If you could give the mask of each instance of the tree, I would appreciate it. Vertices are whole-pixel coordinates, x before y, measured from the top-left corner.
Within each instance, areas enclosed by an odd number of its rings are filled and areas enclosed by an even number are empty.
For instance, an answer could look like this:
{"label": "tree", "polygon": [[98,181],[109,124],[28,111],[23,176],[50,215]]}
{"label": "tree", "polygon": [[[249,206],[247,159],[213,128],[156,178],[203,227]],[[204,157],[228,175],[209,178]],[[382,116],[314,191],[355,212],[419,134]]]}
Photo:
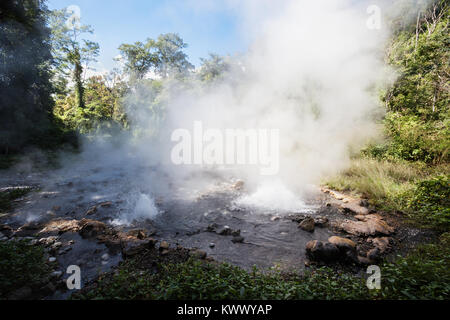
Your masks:
{"label": "tree", "polygon": [[50,44],[50,31],[46,25],[46,18],[47,10],[44,1],[29,0],[1,2],[0,11],[0,147],[3,154],[12,151],[17,151],[26,144],[42,142],[42,137],[52,130],[52,112],[53,102],[51,96],[53,89],[50,80],[51,76],[50,69],[52,58]]}
{"label": "tree", "polygon": [[122,44],[119,48],[119,50],[125,63],[124,67],[125,71],[130,75],[132,81],[137,80],[142,80],[146,74],[150,71],[152,67],[158,63],[158,59],[157,55],[155,51],[155,42],[151,39],[147,39],[146,43],[138,42],[133,43],[135,44]]}
{"label": "tree", "polygon": [[178,34],[170,33],[159,35],[156,43],[158,59],[158,63],[156,66],[156,70],[158,74],[164,78],[173,75],[182,75],[194,68],[194,67],[187,59],[187,55],[182,51],[188,46]]}
{"label": "tree", "polygon": [[220,55],[209,53],[209,59],[201,58],[200,59],[202,63],[199,73],[200,79],[203,81],[211,81],[224,75],[224,73],[230,70],[230,65],[226,59],[226,58],[219,56]]}
{"label": "tree", "polygon": [[187,56],[183,51],[187,46],[179,35],[171,33],[167,33],[159,36],[157,41],[149,38],[145,43],[139,42],[132,44],[122,44],[119,48],[121,55],[124,60],[124,66],[125,70],[130,76],[131,82],[138,80],[142,80],[146,74],[152,71],[163,78],[171,76],[182,75],[195,67],[187,60]]}
{"label": "tree", "polygon": [[76,100],[76,106],[81,109],[85,107],[83,79],[83,71],[88,69],[90,63],[95,62],[99,52],[99,47],[98,43],[85,39],[81,39],[82,35],[93,33],[92,27],[85,25],[81,25],[77,23],[70,23],[70,12],[64,9],[62,10],[53,10],[50,16],[50,22],[52,33],[52,41],[53,55],[55,59],[55,73],[63,78],[71,74],[74,84]]}

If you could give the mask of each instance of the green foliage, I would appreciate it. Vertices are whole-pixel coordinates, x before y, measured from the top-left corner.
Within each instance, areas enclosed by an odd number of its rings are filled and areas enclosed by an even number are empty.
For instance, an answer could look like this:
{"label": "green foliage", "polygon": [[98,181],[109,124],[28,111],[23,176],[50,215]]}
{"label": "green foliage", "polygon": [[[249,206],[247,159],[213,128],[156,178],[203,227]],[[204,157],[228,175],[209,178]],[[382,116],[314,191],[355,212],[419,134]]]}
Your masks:
{"label": "green foliage", "polygon": [[211,299],[215,300],[238,299],[273,299],[277,300],[300,299],[338,300],[349,299],[448,299],[450,287],[450,248],[447,234],[440,244],[431,244],[418,247],[405,257],[398,256],[393,262],[385,262],[380,265],[382,285],[380,290],[370,290],[366,287],[365,278],[354,274],[325,267],[309,269],[302,275],[294,273],[283,273],[277,270],[263,272],[255,268],[250,272],[225,263],[208,263],[192,259],[182,263],[171,263],[158,266],[159,273],[151,273],[147,269],[141,270],[135,260],[127,261],[121,265],[117,273],[112,276],[103,276],[91,290],[72,297],[74,299],[177,299],[194,300]]}
{"label": "green foliage", "polygon": [[131,76],[131,81],[142,80],[149,71],[153,71],[157,74],[164,78],[171,76],[176,76],[183,75],[195,67],[187,60],[187,55],[182,51],[188,46],[178,34],[170,33],[160,35],[156,41],[149,38],[145,43],[139,42],[132,44],[122,44],[119,48],[125,64],[125,71]]}
{"label": "green foliage", "polygon": [[53,88],[50,80],[51,76],[50,65],[52,60],[51,49],[49,44],[50,32],[46,24],[47,8],[43,1],[25,0],[23,1],[8,1],[1,6],[0,14],[0,152],[6,154],[20,151],[24,146],[32,144],[37,140],[41,141],[45,135],[55,128],[51,112],[53,105],[52,96]]}
{"label": "green foliage", "polygon": [[399,257],[392,263],[385,263],[381,266],[382,280],[382,289],[378,294],[378,298],[389,299],[414,300],[418,299],[423,300],[427,299],[438,300],[448,300],[450,296],[450,246],[444,242],[439,245],[435,244],[422,245],[406,257]]}
{"label": "green foliage", "polygon": [[0,241],[0,299],[6,298],[11,291],[26,286],[32,288],[46,282],[42,280],[47,278],[47,282],[51,270],[46,263],[43,248],[39,246],[33,246],[27,241]]}
{"label": "green foliage", "polygon": [[362,279],[352,275],[334,271],[328,268],[320,268],[310,272],[303,276],[293,275],[285,275],[278,271],[262,273],[255,268],[251,273],[239,268],[225,263],[216,265],[196,260],[189,260],[183,263],[172,263],[160,266],[160,271],[157,275],[137,268],[133,262],[128,262],[121,267],[118,273],[111,278],[102,278],[95,289],[83,295],[73,298],[92,299],[190,299],[196,300],[207,299],[221,300],[228,299],[359,299],[370,297]]}
{"label": "green foliage", "polygon": [[393,40],[388,52],[388,60],[397,70],[399,77],[383,99],[386,105],[388,113],[385,121],[387,134],[391,141],[386,145],[370,149],[378,156],[387,157],[394,157],[411,161],[421,161],[437,163],[448,162],[448,153],[450,145],[449,126],[450,119],[449,115],[450,97],[449,82],[450,67],[448,63],[450,56],[448,48],[450,44],[450,38],[448,28],[450,20],[448,4],[444,1],[433,1],[427,10],[420,11],[418,24],[413,28],[403,28]]}
{"label": "green foliage", "polygon": [[115,83],[113,87],[108,86],[104,77],[96,76],[88,79],[86,83],[85,91],[85,108],[78,108],[77,106],[75,93],[65,96],[61,96],[56,100],[56,104],[54,110],[55,116],[63,122],[70,128],[78,131],[82,133],[88,133],[101,130],[104,132],[122,128],[127,126],[127,117],[122,107],[122,97],[127,90],[125,85],[121,82]]}
{"label": "green foliage", "polygon": [[396,159],[403,159],[409,161],[419,161],[441,163],[448,161],[450,146],[450,117],[445,121],[427,121],[422,119],[416,115],[403,115],[397,112],[391,112],[386,115],[384,123],[386,132],[390,139],[386,143],[371,145],[364,149],[361,153],[375,158],[391,160]]}
{"label": "green foliage", "polygon": [[65,9],[61,10],[55,10],[51,12],[50,17],[52,51],[55,63],[54,73],[56,78],[66,77],[71,74],[73,79],[75,92],[76,103],[77,107],[83,109],[85,105],[83,78],[84,69],[88,68],[89,63],[95,62],[99,52],[99,47],[98,43],[85,39],[81,39],[82,35],[86,33],[90,34],[94,32],[90,26],[80,25],[78,21],[72,21],[72,24],[69,23],[70,13]]}
{"label": "green foliage", "polygon": [[430,179],[423,180],[416,183],[414,188],[408,192],[405,196],[407,199],[407,212],[417,220],[422,222],[423,225],[430,225],[445,230],[449,230],[450,226],[450,176],[448,175],[439,175]]}

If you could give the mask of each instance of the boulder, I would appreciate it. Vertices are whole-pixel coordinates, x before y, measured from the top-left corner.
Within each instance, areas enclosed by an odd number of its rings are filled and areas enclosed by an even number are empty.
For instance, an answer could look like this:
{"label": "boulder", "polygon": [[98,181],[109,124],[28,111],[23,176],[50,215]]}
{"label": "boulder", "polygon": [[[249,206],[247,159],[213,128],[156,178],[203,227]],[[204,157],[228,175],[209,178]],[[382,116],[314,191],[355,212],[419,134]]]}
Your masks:
{"label": "boulder", "polygon": [[340,252],[337,246],[331,243],[326,242],[326,243],[316,240],[314,240],[307,243],[306,248],[306,254],[311,260],[316,261],[328,263],[337,261],[340,257]]}
{"label": "boulder", "polygon": [[350,234],[360,236],[372,236],[380,234],[385,235],[389,235],[395,231],[395,229],[387,224],[381,217],[377,215],[372,214],[361,217],[363,216],[358,216],[359,221],[346,220],[338,225],[339,228]]}
{"label": "boulder", "polygon": [[301,222],[299,224],[299,228],[303,229],[304,230],[309,232],[313,232],[315,228],[315,224],[314,219],[309,217],[310,218],[306,218]]}
{"label": "boulder", "polygon": [[51,233],[56,233],[60,234],[71,231],[76,233],[79,229],[79,221],[75,220],[53,220],[49,222],[44,226],[44,228],[38,233],[42,234]]}
{"label": "boulder", "polygon": [[126,241],[122,242],[122,255],[125,259],[126,258],[136,255],[145,250],[151,249],[155,247],[156,241],[153,239],[146,239],[144,240],[130,241]]}
{"label": "boulder", "polygon": [[220,235],[229,236],[227,235],[232,235],[233,230],[228,226],[225,226],[216,232]]}
{"label": "boulder", "polygon": [[335,245],[339,248],[344,248],[353,250],[356,249],[356,243],[353,241],[349,239],[336,236],[333,236],[329,238],[328,241],[329,242]]}
{"label": "boulder", "polygon": [[98,221],[86,219],[82,219],[80,222],[80,227],[79,234],[84,238],[92,238],[97,236],[100,235],[105,232],[107,228],[106,224],[103,223]]}
{"label": "boulder", "polygon": [[315,226],[322,227],[326,226],[326,225],[328,222],[329,221],[328,218],[319,216],[314,219]]}
{"label": "boulder", "polygon": [[128,235],[132,237],[138,238],[138,239],[142,240],[146,238],[147,236],[147,232],[143,229],[135,229],[128,231],[127,234]]}
{"label": "boulder", "polygon": [[194,258],[199,259],[205,259],[207,257],[207,253],[206,252],[201,250],[196,249],[194,250],[189,251],[189,255]]}
{"label": "boulder", "polygon": [[170,245],[169,243],[165,241],[161,241],[160,246],[159,245],[160,250],[167,249],[169,249]]}

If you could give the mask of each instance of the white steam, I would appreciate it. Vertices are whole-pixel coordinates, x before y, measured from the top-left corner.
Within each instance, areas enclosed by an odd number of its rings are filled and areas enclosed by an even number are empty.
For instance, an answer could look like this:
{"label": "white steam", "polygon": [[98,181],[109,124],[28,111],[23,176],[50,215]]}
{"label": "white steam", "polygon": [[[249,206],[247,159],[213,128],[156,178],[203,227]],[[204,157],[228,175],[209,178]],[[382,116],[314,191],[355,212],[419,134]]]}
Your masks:
{"label": "white steam", "polygon": [[[206,86],[201,84],[188,86],[173,81],[165,84],[169,98],[165,106],[165,117],[157,137],[145,138],[139,142],[149,162],[166,165],[175,184],[189,184],[188,174],[203,168],[192,166],[176,167],[171,165],[170,156],[174,144],[170,139],[172,131],[180,128],[192,130],[194,121],[201,121],[204,128],[220,129],[223,133],[226,129],[280,129],[280,170],[277,176],[282,183],[272,190],[273,196],[269,204],[259,200],[259,196],[268,192],[265,188],[257,190],[271,181],[258,174],[259,170],[246,166],[232,166],[233,175],[243,179],[250,190],[258,193],[246,200],[247,204],[253,200],[257,205],[289,208],[289,202],[295,207],[296,197],[285,196],[287,191],[297,194],[308,184],[317,184],[323,175],[333,173],[347,166],[350,147],[359,147],[375,134],[372,114],[378,109],[375,86],[379,83],[384,69],[383,56],[385,31],[368,29],[366,22],[369,17],[363,5],[353,6],[351,1],[283,1],[272,16],[266,11],[255,17],[262,10],[254,10],[258,2],[246,2],[241,8],[247,13],[246,30],[259,30],[252,36],[255,40],[248,53],[237,60],[234,69],[221,82]],[[140,109],[138,113],[139,124],[150,130],[155,127],[154,117],[147,117]],[[247,26],[251,21],[258,22],[257,26]]]}

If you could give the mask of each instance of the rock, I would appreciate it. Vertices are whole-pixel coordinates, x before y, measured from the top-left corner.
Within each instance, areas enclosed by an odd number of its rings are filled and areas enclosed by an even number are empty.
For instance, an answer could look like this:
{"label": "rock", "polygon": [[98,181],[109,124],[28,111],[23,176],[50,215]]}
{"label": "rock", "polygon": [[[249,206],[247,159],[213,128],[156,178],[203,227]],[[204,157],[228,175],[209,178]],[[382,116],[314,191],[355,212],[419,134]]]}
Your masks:
{"label": "rock", "polygon": [[192,257],[196,258],[197,259],[205,259],[207,257],[207,253],[206,252],[201,250],[196,249],[194,250],[189,251],[189,255]]}
{"label": "rock", "polygon": [[125,259],[126,258],[133,256],[145,250],[151,249],[155,247],[156,242],[155,240],[150,238],[150,239],[141,240],[133,241],[126,241],[122,242],[122,255]]}
{"label": "rock", "polygon": [[0,231],[5,237],[10,238],[13,236],[14,232],[14,231],[10,226],[2,224],[0,224]]}
{"label": "rock", "polygon": [[240,180],[236,181],[232,186],[232,188],[236,190],[240,190],[242,189],[244,185],[244,181]]}
{"label": "rock", "polygon": [[146,238],[147,236],[147,234],[145,230],[143,229],[134,229],[127,232],[128,235],[142,240]]}
{"label": "rock", "polygon": [[86,213],[86,215],[92,215],[96,213],[97,212],[97,208],[98,207],[94,206],[90,208],[89,208]]}
{"label": "rock", "polygon": [[109,260],[109,255],[106,253],[102,255],[101,258],[103,261]]}
{"label": "rock", "polygon": [[76,220],[52,220],[44,226],[44,228],[38,233],[42,234],[56,232],[60,234],[71,231],[76,233],[79,229],[79,222]]}
{"label": "rock", "polygon": [[42,224],[37,222],[31,222],[24,225],[17,230],[14,235],[17,237],[25,237],[37,234],[42,227]]}
{"label": "rock", "polygon": [[315,228],[315,223],[313,218],[305,218],[301,223],[300,221],[299,227],[304,230],[309,232],[313,232]]}
{"label": "rock", "polygon": [[344,212],[359,215],[364,215],[369,214],[369,210],[366,208],[361,206],[357,203],[354,201],[350,201],[352,202],[345,203],[340,206]]}
{"label": "rock", "polygon": [[51,278],[53,279],[57,279],[61,278],[63,273],[61,272],[63,271],[53,271],[50,275]]}
{"label": "rock", "polygon": [[55,242],[51,247],[52,250],[56,250],[60,248],[62,246],[62,242]]}
{"label": "rock", "polygon": [[392,239],[393,238],[387,237],[380,237],[378,238],[368,239],[368,241],[372,243],[375,247],[379,249],[381,254],[389,250],[390,248],[390,243]]}
{"label": "rock", "polygon": [[160,254],[163,256],[165,256],[169,254],[169,250],[168,249],[165,249],[161,250]]}
{"label": "rock", "polygon": [[328,222],[329,221],[328,218],[324,217],[316,217],[314,220],[315,226],[322,227],[324,227]]}
{"label": "rock", "polygon": [[373,248],[367,252],[367,259],[374,262],[378,261],[381,258],[381,254],[380,249],[376,248]]}
{"label": "rock", "polygon": [[99,204],[101,207],[107,207],[105,208],[110,207],[112,206],[112,202],[110,201],[105,201],[107,202],[103,202]]}
{"label": "rock", "polygon": [[215,247],[215,243],[210,243],[209,246],[210,248],[214,248]]}
{"label": "rock", "polygon": [[218,227],[219,226],[215,223],[213,223],[209,225],[208,226],[206,230],[208,232],[215,232]]}
{"label": "rock", "polygon": [[367,208],[369,207],[369,203],[367,199],[361,199],[359,203],[360,206],[363,207]]}
{"label": "rock", "polygon": [[327,262],[325,263],[332,262],[339,260],[340,256],[340,252],[338,248],[334,244],[326,242],[326,243],[316,240],[314,240],[307,243],[306,248],[306,253],[309,258],[314,261]]}
{"label": "rock", "polygon": [[358,256],[357,259],[360,264],[364,265],[368,265],[372,264],[372,261],[366,257],[360,256]]}
{"label": "rock", "polygon": [[273,216],[273,218],[272,216],[270,220],[272,221],[276,221],[281,219],[281,217],[279,216]]}
{"label": "rock", "polygon": [[9,300],[24,300],[28,298],[32,295],[32,289],[29,287],[23,287],[13,291],[8,297]]}
{"label": "rock", "polygon": [[327,240],[331,243],[335,245],[339,248],[343,248],[356,249],[356,243],[353,241],[349,239],[336,236],[332,236]]}
{"label": "rock", "polygon": [[371,214],[364,217],[358,216],[363,221],[358,221],[346,220],[338,226],[341,229],[350,234],[361,236],[373,236],[379,234],[388,235],[394,232],[396,230],[387,224],[380,216]]}
{"label": "rock", "polygon": [[233,231],[231,229],[229,226],[225,226],[217,232],[219,235],[223,235],[226,236],[231,235]]}
{"label": "rock", "polygon": [[239,229],[235,230],[232,230],[231,235],[235,237],[236,237],[240,236],[241,230]]}
{"label": "rock", "polygon": [[80,226],[81,226],[79,233],[83,238],[92,238],[97,236],[103,233],[106,229],[106,224],[103,223],[98,221],[86,219],[82,219],[80,222]]}
{"label": "rock", "polygon": [[234,236],[231,241],[234,243],[243,243],[244,241],[244,237],[240,236]]}
{"label": "rock", "polygon": [[53,236],[49,236],[51,237],[43,238],[39,239],[38,242],[38,243],[43,245],[45,246],[49,246],[55,243],[58,238],[59,237]]}
{"label": "rock", "polygon": [[56,260],[56,258],[54,257],[49,257],[48,261],[51,263],[55,262]]}
{"label": "rock", "polygon": [[161,241],[160,246],[159,245],[160,250],[165,249],[169,249],[170,246],[168,242],[164,241]]}

